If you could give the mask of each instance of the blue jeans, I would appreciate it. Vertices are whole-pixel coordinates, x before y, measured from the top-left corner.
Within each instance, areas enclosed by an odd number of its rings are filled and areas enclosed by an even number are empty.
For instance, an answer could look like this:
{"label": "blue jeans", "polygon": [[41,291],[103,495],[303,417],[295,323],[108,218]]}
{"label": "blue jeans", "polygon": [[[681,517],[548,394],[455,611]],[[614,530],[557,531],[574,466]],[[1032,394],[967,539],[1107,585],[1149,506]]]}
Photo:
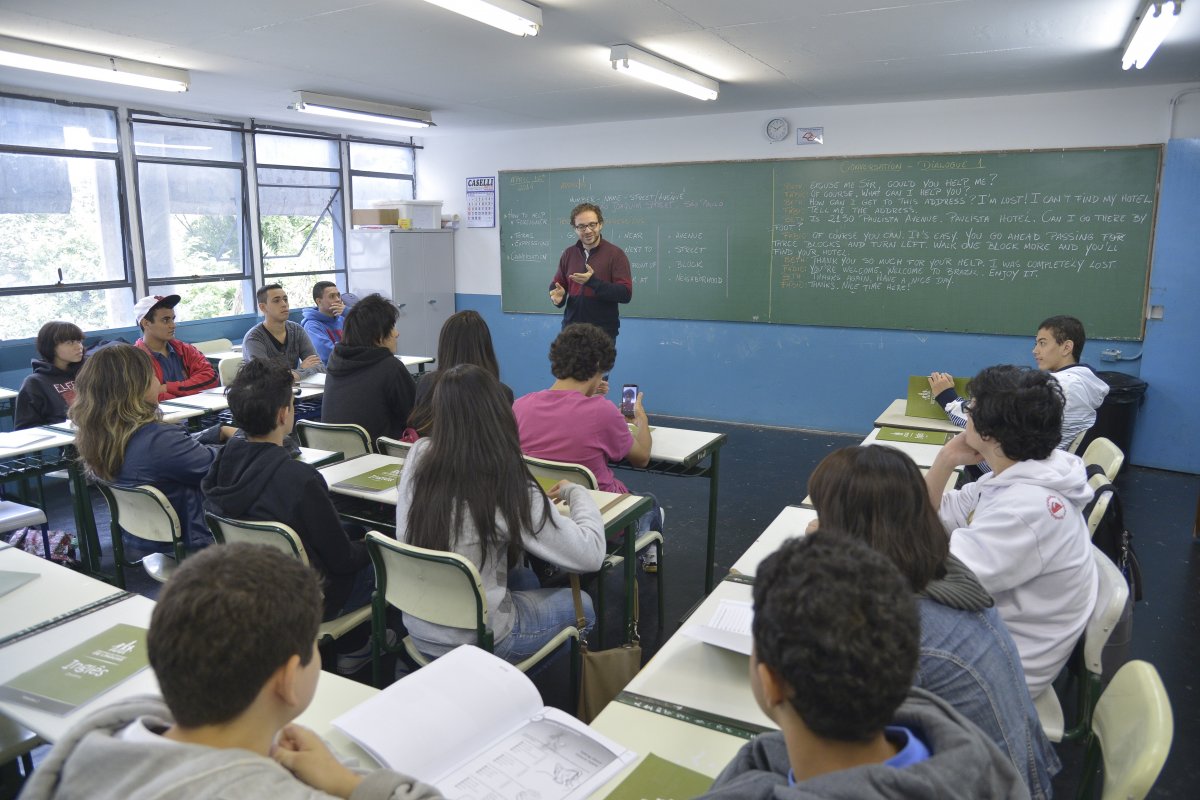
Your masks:
{"label": "blue jeans", "polygon": [[351,588],[346,600],[340,609],[330,618],[322,621],[329,621],[350,613],[371,603],[375,585],[375,574],[372,564],[368,563],[355,574]]}
{"label": "blue jeans", "polygon": [[[533,571],[526,567],[517,567],[508,573],[508,589],[516,612],[513,628],[505,638],[493,646],[495,655],[512,663],[516,663],[532,656],[552,639],[563,627],[577,623],[572,593],[569,588],[542,589]],[[595,623],[595,614],[590,596],[585,591],[581,596],[587,625],[584,632],[590,631]]]}

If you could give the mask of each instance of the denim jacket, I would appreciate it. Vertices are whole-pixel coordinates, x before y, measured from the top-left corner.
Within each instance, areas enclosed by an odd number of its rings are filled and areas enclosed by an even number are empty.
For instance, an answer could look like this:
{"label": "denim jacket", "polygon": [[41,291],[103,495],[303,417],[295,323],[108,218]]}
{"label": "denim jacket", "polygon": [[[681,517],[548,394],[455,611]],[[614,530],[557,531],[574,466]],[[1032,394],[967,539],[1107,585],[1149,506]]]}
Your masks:
{"label": "denim jacket", "polygon": [[985,732],[1010,759],[1024,778],[1034,800],[1051,798],[1051,777],[1061,769],[1061,763],[1045,736],[1028,690],[1016,646],[995,609],[965,610],[952,608],[925,597],[918,597],[921,629],[921,654],[914,684],[939,696]]}

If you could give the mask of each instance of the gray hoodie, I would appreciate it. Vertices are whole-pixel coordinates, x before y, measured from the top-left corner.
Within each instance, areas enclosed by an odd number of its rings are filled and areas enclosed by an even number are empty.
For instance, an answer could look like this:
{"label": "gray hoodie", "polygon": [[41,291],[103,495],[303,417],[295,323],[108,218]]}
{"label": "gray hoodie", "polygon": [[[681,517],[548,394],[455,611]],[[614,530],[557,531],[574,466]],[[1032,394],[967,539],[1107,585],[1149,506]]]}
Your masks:
{"label": "gray hoodie", "polygon": [[[243,749],[222,749],[170,741],[143,741],[167,729],[172,723],[170,712],[159,697],[134,697],[103,708],[74,726],[54,747],[26,784],[20,800],[208,800],[324,800],[332,796],[308,786],[271,759]],[[436,789],[388,769],[369,772],[349,800],[432,800],[443,797]],[[127,738],[124,731],[132,724],[143,726],[137,738]]]}
{"label": "gray hoodie", "polygon": [[788,777],[790,767],[783,734],[776,732],[761,735],[745,745],[720,775],[702,800],[942,800],[946,798],[980,798],[1018,800],[1029,797],[1028,789],[1008,759],[981,732],[940,699],[920,689],[913,689],[905,702],[900,706],[892,723],[913,730],[931,750],[929,759],[901,768],[880,764],[862,766],[830,773],[789,786]]}

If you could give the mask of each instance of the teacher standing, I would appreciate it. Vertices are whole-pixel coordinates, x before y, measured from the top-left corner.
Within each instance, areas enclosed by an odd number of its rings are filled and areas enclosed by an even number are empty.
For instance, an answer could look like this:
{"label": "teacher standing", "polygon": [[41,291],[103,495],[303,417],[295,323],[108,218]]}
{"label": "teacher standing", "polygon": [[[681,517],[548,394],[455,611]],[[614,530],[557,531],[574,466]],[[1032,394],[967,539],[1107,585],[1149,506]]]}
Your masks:
{"label": "teacher standing", "polygon": [[563,327],[576,323],[591,323],[602,329],[615,341],[619,332],[620,323],[618,304],[631,302],[632,294],[631,264],[623,250],[602,238],[603,216],[600,207],[592,203],[581,203],[571,211],[571,224],[579,240],[562,253],[556,275],[549,291],[550,300],[558,307],[566,306],[563,316]]}

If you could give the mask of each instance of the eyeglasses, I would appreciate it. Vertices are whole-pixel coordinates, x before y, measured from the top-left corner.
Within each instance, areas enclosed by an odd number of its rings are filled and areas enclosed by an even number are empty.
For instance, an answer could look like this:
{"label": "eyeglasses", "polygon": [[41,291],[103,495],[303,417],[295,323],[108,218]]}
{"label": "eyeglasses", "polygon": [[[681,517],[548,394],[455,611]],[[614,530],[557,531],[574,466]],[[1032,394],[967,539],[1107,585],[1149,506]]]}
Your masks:
{"label": "eyeglasses", "polygon": [[598,222],[573,225],[574,230],[581,232],[598,229],[602,223]]}

